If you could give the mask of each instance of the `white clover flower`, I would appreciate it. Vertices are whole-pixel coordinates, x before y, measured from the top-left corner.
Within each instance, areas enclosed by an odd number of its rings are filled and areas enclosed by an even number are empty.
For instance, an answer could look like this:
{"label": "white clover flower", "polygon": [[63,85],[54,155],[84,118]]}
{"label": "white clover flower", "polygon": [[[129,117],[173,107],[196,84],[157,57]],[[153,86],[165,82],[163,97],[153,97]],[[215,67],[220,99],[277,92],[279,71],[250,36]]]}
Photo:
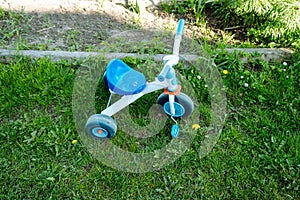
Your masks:
{"label": "white clover flower", "polygon": [[198,79],[200,80],[201,78],[202,77],[198,75],[197,78]]}
{"label": "white clover flower", "polygon": [[284,73],[286,70],[287,69],[283,69]]}
{"label": "white clover flower", "polygon": [[244,87],[248,87],[250,85],[248,83],[244,83]]}
{"label": "white clover flower", "polygon": [[206,88],[209,86],[205,85]]}
{"label": "white clover flower", "polygon": [[245,76],[241,76],[240,79],[243,79],[244,77]]}
{"label": "white clover flower", "polygon": [[283,62],[283,65],[286,66],[287,66],[287,62]]}
{"label": "white clover flower", "polygon": [[290,76],[286,76],[286,79],[290,78],[288,77]]}

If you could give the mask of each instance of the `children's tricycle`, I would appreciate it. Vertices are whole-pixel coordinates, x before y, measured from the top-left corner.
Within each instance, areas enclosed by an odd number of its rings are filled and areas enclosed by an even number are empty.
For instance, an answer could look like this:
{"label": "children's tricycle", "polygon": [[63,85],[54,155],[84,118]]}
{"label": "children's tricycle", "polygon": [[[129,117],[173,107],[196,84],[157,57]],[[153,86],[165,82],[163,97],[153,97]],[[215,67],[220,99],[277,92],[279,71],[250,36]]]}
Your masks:
{"label": "children's tricycle", "polygon": [[[106,109],[101,112],[101,114],[95,114],[89,117],[85,127],[86,133],[98,138],[112,138],[115,134],[117,130],[117,125],[112,116],[144,95],[155,91],[164,89],[164,92],[157,98],[157,103],[162,106],[164,111],[174,122],[171,131],[171,136],[174,138],[178,137],[179,133],[179,127],[176,119],[189,116],[194,111],[194,104],[190,97],[181,92],[181,87],[178,83],[178,79],[176,77],[176,73],[173,67],[179,63],[179,49],[184,26],[184,20],[180,19],[175,37],[172,55],[167,55],[163,57],[164,66],[159,74],[153,82],[147,82],[145,76],[141,73],[133,69],[119,59],[115,59],[111,60],[107,67],[103,78],[107,84],[110,92],[110,97]],[[112,95],[115,94],[123,96],[119,100],[112,104],[111,103]]]}

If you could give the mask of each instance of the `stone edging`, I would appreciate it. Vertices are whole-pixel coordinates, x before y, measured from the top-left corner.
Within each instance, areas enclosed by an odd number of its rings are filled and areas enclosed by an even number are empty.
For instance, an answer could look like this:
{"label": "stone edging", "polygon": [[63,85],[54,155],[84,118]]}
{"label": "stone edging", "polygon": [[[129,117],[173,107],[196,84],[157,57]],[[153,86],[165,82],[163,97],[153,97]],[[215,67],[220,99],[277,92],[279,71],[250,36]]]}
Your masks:
{"label": "stone edging", "polygon": [[[96,52],[79,52],[57,51],[50,51],[28,50],[16,50],[0,49],[0,57],[11,57],[20,55],[27,56],[34,58],[49,57],[53,61],[58,61],[63,59],[67,60],[78,59],[85,59],[91,57],[95,57],[103,55],[108,59],[119,58],[123,58],[128,56],[137,57],[147,57],[147,54],[143,55],[132,53],[109,53],[105,54]],[[293,54],[293,51],[286,49],[277,49],[259,48],[247,49],[237,48],[232,49],[225,49],[228,53],[239,52],[243,52],[252,54],[256,54],[260,55],[263,60],[269,61],[273,59],[280,60],[284,58],[289,57]],[[196,55],[181,55],[184,59],[191,62],[196,60],[198,56]],[[164,54],[157,54],[159,55],[152,56],[154,60],[162,60]],[[241,59],[245,62],[248,61],[246,57]]]}
{"label": "stone edging", "polygon": [[[282,59],[291,57],[294,52],[292,50],[283,48],[234,48],[230,49],[226,49],[229,53],[233,53],[234,51],[239,52],[243,52],[253,54],[257,54],[264,60],[268,62],[272,60],[276,60],[277,61],[282,60]],[[248,60],[247,57],[242,57],[244,58],[240,58],[245,62],[249,61]]]}

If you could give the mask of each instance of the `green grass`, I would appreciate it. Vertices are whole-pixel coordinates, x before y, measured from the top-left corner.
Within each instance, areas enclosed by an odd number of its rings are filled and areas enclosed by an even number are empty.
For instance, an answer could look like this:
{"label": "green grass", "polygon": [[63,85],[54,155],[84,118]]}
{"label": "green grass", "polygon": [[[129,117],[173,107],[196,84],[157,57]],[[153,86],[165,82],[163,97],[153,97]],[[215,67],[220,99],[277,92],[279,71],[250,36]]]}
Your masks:
{"label": "green grass", "polygon": [[[280,63],[269,63],[259,60],[253,60],[247,64],[242,63],[237,54],[218,53],[214,55],[214,59],[221,74],[226,88],[228,112],[224,129],[218,142],[211,153],[202,159],[198,158],[198,152],[209,117],[209,111],[205,107],[210,105],[210,99],[203,80],[195,68],[178,68],[182,75],[187,77],[193,88],[197,91],[196,95],[200,103],[197,108],[203,115],[202,129],[197,134],[190,148],[175,162],[157,171],[138,174],[119,171],[106,166],[94,158],[83,144],[76,130],[72,110],[72,96],[74,80],[80,67],[85,66],[83,62],[66,62],[53,63],[46,59],[33,60],[21,57],[0,64],[0,139],[2,144],[0,154],[0,199],[7,199],[300,199],[300,154],[299,107],[300,103],[299,78],[299,55],[289,60],[287,67]],[[171,140],[166,126],[166,131],[151,138],[141,140],[131,137],[120,130],[112,141],[128,151],[139,152],[161,148]],[[139,112],[144,113],[139,104],[135,104],[130,108],[134,119],[139,123],[148,123],[139,118]],[[145,67],[144,61],[128,58],[124,60],[138,69]],[[103,102],[108,98],[106,93],[101,93],[97,97],[96,109],[100,110]],[[148,98],[142,99],[141,103],[155,103],[156,94]],[[99,82],[98,91],[104,86]],[[147,66],[152,64],[147,60]],[[77,143],[71,144],[74,139]]]}
{"label": "green grass", "polygon": [[[201,143],[205,137],[211,116],[210,106],[211,98],[202,75],[195,67],[187,68],[180,66],[176,68],[196,92],[195,95],[198,101],[196,109],[200,114],[200,127],[189,149],[173,163],[156,171],[138,174],[124,172],[108,167],[93,157],[77,132],[72,109],[73,86],[79,68],[86,67],[87,72],[92,72],[92,68],[83,61],[73,62],[62,61],[54,64],[47,59],[36,60],[20,57],[0,63],[0,140],[2,144],[0,155],[0,199],[300,199],[300,194],[300,140],[299,121],[300,89],[299,54],[295,54],[292,59],[286,60],[287,66],[280,63],[268,63],[248,55],[250,62],[245,64],[239,59],[241,55],[222,52],[213,54],[213,57],[224,82],[227,96],[227,116],[224,128],[220,138],[210,154],[200,160],[198,153]],[[171,141],[169,133],[172,122],[168,121],[160,133],[150,138],[139,139],[128,135],[120,123],[117,135],[111,141],[123,149],[132,152],[151,152],[163,147]],[[18,28],[20,24],[27,23],[27,17],[22,13],[5,12],[0,9],[1,29],[1,45],[7,45],[7,41],[12,39],[20,44],[18,48],[22,49],[24,31]],[[146,96],[130,106],[129,111],[133,121],[141,126],[151,123],[147,107],[154,103],[160,92]],[[144,60],[125,58],[127,63],[144,73],[149,73],[148,79],[153,79],[149,66],[155,67],[157,64],[148,59]],[[99,112],[106,106],[108,95],[99,79],[96,95],[95,109]],[[153,53],[166,51],[157,40],[156,50],[152,52],[146,48],[142,50],[134,46],[130,47],[140,53],[148,52]],[[75,41],[78,33],[69,33],[69,41]],[[76,44],[72,48],[77,49]]]}
{"label": "green grass", "polygon": [[257,47],[276,48],[274,47],[290,48],[299,50],[299,31],[300,27],[299,20],[299,1],[293,0],[275,1],[265,0],[255,0],[251,1],[245,0],[195,0],[177,1],[167,1],[162,4],[162,8],[169,14],[177,16],[177,18],[185,18],[187,22],[199,26],[196,30],[198,38],[202,41],[208,41],[212,44],[220,45],[225,44],[236,47],[238,46],[250,48]]}
{"label": "green grass", "polygon": [[0,35],[0,46],[6,46],[14,44],[15,45],[17,49],[24,49],[26,45],[27,41],[23,37],[28,34],[28,30],[30,30],[29,22],[30,20],[27,13],[23,12],[24,11],[18,12],[10,11],[6,11],[0,7],[0,26],[1,30]]}

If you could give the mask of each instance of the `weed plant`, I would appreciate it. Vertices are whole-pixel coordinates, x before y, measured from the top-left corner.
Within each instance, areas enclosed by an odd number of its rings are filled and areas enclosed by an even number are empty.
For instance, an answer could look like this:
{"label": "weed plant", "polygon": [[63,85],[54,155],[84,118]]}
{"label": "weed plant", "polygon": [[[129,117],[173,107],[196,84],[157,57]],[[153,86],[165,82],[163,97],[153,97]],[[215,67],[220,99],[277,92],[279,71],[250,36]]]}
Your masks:
{"label": "weed plant", "polygon": [[197,26],[201,20],[205,21],[205,16],[202,11],[206,8],[208,8],[214,12],[216,18],[222,21],[226,28],[232,29],[233,28],[245,28],[246,36],[253,44],[270,47],[291,47],[299,50],[300,42],[300,5],[299,1],[293,0],[272,0],[274,1],[266,0],[216,0],[212,1],[192,0],[186,1],[168,1],[172,3],[162,5],[168,13],[177,13],[181,15],[185,15],[191,22],[196,22]]}
{"label": "weed plant", "polygon": [[240,0],[236,1],[230,0],[220,0],[212,2],[214,3],[211,5],[215,7],[215,13],[223,18],[225,23],[232,26],[240,25],[248,28],[248,36],[252,37],[252,41],[258,43],[264,43],[270,46],[291,46],[296,48],[299,47],[300,29],[300,5],[299,1],[293,0],[277,0],[273,1],[265,0],[250,0],[252,1]]}
{"label": "weed plant", "polygon": [[[23,48],[24,45],[26,45],[26,41],[22,38],[29,28],[27,25],[29,20],[28,16],[23,12],[6,11],[4,10],[0,7],[0,30],[1,28],[0,35],[0,46],[6,46],[10,44],[11,42],[15,42],[16,44],[17,49]],[[20,29],[21,25],[23,25],[22,28],[21,27]]]}

